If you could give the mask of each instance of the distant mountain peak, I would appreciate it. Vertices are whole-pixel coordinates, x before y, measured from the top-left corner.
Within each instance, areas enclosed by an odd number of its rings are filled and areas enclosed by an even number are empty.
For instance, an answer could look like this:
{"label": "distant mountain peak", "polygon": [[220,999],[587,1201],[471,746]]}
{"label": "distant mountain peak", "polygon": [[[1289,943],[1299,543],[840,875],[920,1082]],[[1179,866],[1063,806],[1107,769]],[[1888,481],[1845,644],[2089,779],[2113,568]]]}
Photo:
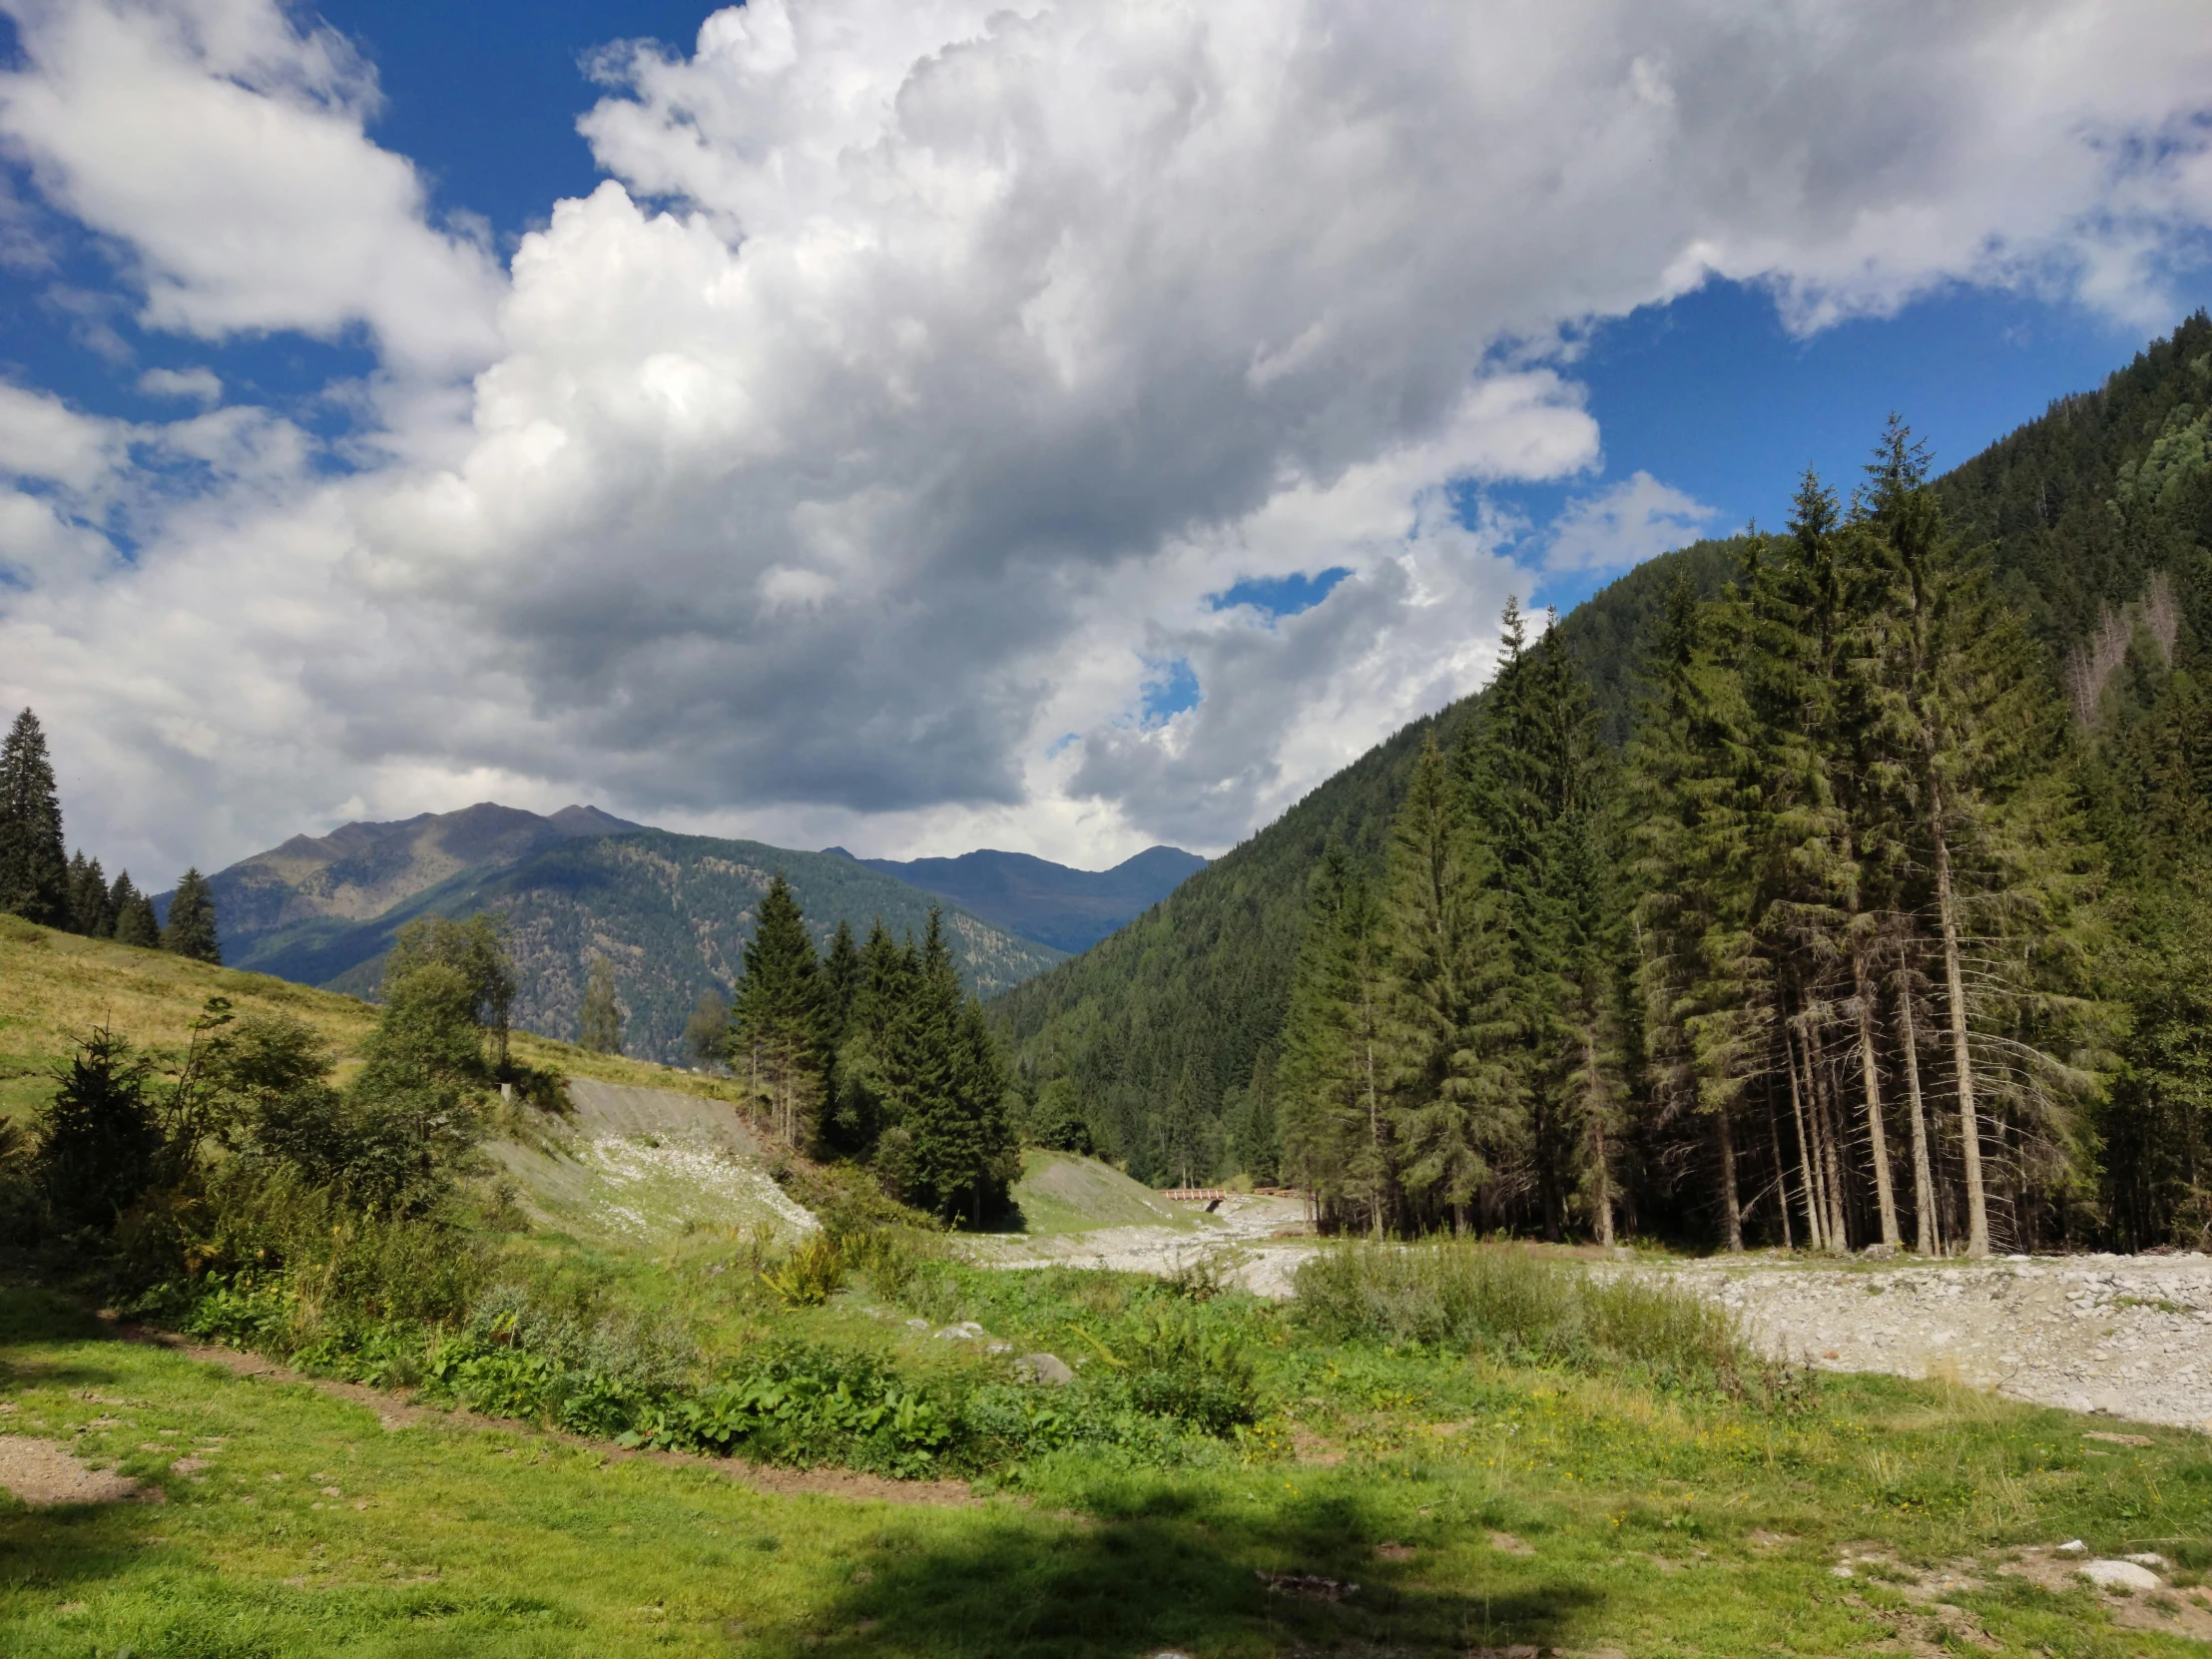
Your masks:
{"label": "distant mountain peak", "polygon": [[1198,855],[1165,845],[1155,846],[1101,872],[1076,869],[1031,854],[984,848],[955,856],[898,860],[859,858],[858,862],[954,902],[986,920],[1029,939],[1071,952],[1085,950],[1151,907],[1208,862]]}

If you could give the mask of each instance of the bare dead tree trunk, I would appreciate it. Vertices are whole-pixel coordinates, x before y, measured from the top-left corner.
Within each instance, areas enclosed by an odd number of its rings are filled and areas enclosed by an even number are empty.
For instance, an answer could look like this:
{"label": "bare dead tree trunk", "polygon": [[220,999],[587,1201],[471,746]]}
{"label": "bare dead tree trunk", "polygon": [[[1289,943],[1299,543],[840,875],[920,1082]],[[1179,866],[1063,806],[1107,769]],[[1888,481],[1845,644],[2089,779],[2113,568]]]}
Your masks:
{"label": "bare dead tree trunk", "polygon": [[1810,1130],[1797,1067],[1795,1044],[1785,1028],[1784,1036],[1786,1065],[1789,1073],[1791,1095],[1801,1163],[1801,1185],[1809,1247],[1817,1251],[1825,1246],[1816,1152]]}
{"label": "bare dead tree trunk", "polygon": [[1770,1072],[1768,1080],[1767,1098],[1771,1145],[1777,1177],[1776,1187],[1778,1207],[1782,1225],[1783,1245],[1786,1250],[1794,1250],[1794,1245],[1787,1180],[1787,1165],[1779,1132],[1779,1122]]}
{"label": "bare dead tree trunk", "polygon": [[1732,1253],[1741,1253],[1743,1249],[1742,1216],[1738,1187],[1734,1148],[1728,1110],[1724,1105],[1714,1115],[1721,1167],[1724,1222],[1726,1248]]}
{"label": "bare dead tree trunk", "polygon": [[1989,1231],[1981,1159],[1953,889],[1942,811],[1940,774],[1932,766],[1929,773],[1934,863],[1943,952],[1967,1207],[1967,1257],[1980,1258],[1989,1255]]}
{"label": "bare dead tree trunk", "polygon": [[1840,1147],[1840,1116],[1835,1110],[1833,1080],[1826,1066],[1812,1065],[1814,1102],[1822,1136],[1829,1208],[1829,1244],[1833,1251],[1849,1254],[1850,1247],[1849,1219],[1845,1201],[1845,1187]]}
{"label": "bare dead tree trunk", "polygon": [[1615,1244],[1609,1153],[1604,1124],[1604,1103],[1594,1033],[1586,1027],[1584,1031],[1585,1068],[1587,1077],[1586,1106],[1592,1141],[1591,1152],[1596,1181],[1596,1216],[1598,1244],[1609,1249]]}
{"label": "bare dead tree trunk", "polygon": [[1936,1202],[1931,1156],[1917,1056],[1916,1026],[1909,965],[1902,944],[1900,948],[1901,974],[1898,997],[1908,1093],[1915,1188],[1916,1222],[1916,1251],[1925,1257],[1937,1254]]}
{"label": "bare dead tree trunk", "polygon": [[1875,1049],[1874,992],[1863,953],[1855,950],[1853,962],[1865,1106],[1870,1133],[1870,1151],[1874,1168],[1879,1221],[1883,1244],[1893,1248],[1902,1244],[1883,1114],[1877,1057]]}

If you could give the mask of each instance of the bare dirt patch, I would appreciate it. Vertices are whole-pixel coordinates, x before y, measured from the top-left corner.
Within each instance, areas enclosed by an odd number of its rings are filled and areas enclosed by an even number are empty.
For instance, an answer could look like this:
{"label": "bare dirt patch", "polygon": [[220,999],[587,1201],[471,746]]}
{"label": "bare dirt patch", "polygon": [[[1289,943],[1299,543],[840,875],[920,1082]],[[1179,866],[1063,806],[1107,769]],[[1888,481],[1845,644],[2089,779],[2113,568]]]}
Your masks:
{"label": "bare dirt patch", "polygon": [[56,1441],[13,1434],[0,1436],[0,1484],[23,1503],[38,1506],[103,1503],[144,1499],[147,1491],[136,1481],[113,1471],[94,1469]]}

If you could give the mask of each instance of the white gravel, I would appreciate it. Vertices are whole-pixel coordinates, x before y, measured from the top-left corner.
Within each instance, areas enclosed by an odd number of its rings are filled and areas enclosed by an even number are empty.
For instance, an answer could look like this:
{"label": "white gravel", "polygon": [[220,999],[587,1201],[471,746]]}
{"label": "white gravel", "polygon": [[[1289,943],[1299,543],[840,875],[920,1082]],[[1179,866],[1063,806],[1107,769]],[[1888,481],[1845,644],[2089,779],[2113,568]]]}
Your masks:
{"label": "white gravel", "polygon": [[1671,1279],[1737,1314],[1751,1340],[1770,1355],[1829,1369],[1947,1379],[2037,1403],[2212,1431],[2212,1256],[2013,1258],[1982,1264],[1916,1262],[1819,1268],[1783,1258],[1686,1262],[1664,1270]]}
{"label": "white gravel", "polygon": [[[2061,1408],[2212,1431],[2212,1256],[2009,1258],[1986,1263],[1905,1261],[1830,1265],[1776,1254],[1637,1265],[1720,1304],[1741,1319],[1747,1337],[1765,1354],[1826,1369],[1942,1379]],[[1137,1226],[1031,1239],[977,1241],[968,1249],[984,1265],[1011,1268],[1065,1265],[1169,1275],[1210,1257],[1257,1295],[1288,1299],[1298,1265],[1319,1248],[1313,1241],[1282,1236],[1305,1221],[1297,1200],[1247,1198],[1226,1203],[1220,1216],[1200,1232]]]}

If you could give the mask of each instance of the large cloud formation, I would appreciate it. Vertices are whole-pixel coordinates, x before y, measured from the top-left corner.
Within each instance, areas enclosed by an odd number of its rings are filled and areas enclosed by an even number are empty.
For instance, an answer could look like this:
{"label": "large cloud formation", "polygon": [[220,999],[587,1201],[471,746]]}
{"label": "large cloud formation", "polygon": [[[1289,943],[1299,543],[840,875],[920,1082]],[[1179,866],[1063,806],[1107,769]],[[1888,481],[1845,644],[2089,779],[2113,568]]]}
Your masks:
{"label": "large cloud formation", "polygon": [[[1006,9],[996,0],[763,0],[707,18],[691,53],[624,44],[594,62],[604,96],[580,121],[609,182],[551,211],[502,272],[466,224],[433,222],[412,164],[374,145],[375,77],[338,39],[262,0],[13,0],[22,63],[0,79],[0,134],[44,203],[107,239],[143,325],[213,340],[266,329],[366,337],[381,362],[336,472],[321,446],[273,411],[229,405],[161,425],[95,421],[31,390],[0,394],[0,695],[35,702],[82,761],[78,830],[144,861],[218,858],[342,814],[587,795],[665,821],[899,851],[995,841],[1083,861],[1170,837],[1210,850],[1237,838],[1399,722],[1481,683],[1497,606],[1542,563],[1473,506],[1485,481],[1574,478],[1600,459],[1563,344],[1574,328],[1725,276],[1769,283],[1793,326],[1810,329],[1954,281],[2031,285],[2156,322],[2169,262],[2198,253],[2212,217],[2212,29],[2194,0],[1717,4],[1710,0],[1343,4],[1336,0],[1148,0]],[[1557,527],[1548,558],[1562,568],[1628,558],[1706,509],[1640,474]],[[1237,582],[1344,567],[1352,573],[1303,615],[1220,601]]]}

